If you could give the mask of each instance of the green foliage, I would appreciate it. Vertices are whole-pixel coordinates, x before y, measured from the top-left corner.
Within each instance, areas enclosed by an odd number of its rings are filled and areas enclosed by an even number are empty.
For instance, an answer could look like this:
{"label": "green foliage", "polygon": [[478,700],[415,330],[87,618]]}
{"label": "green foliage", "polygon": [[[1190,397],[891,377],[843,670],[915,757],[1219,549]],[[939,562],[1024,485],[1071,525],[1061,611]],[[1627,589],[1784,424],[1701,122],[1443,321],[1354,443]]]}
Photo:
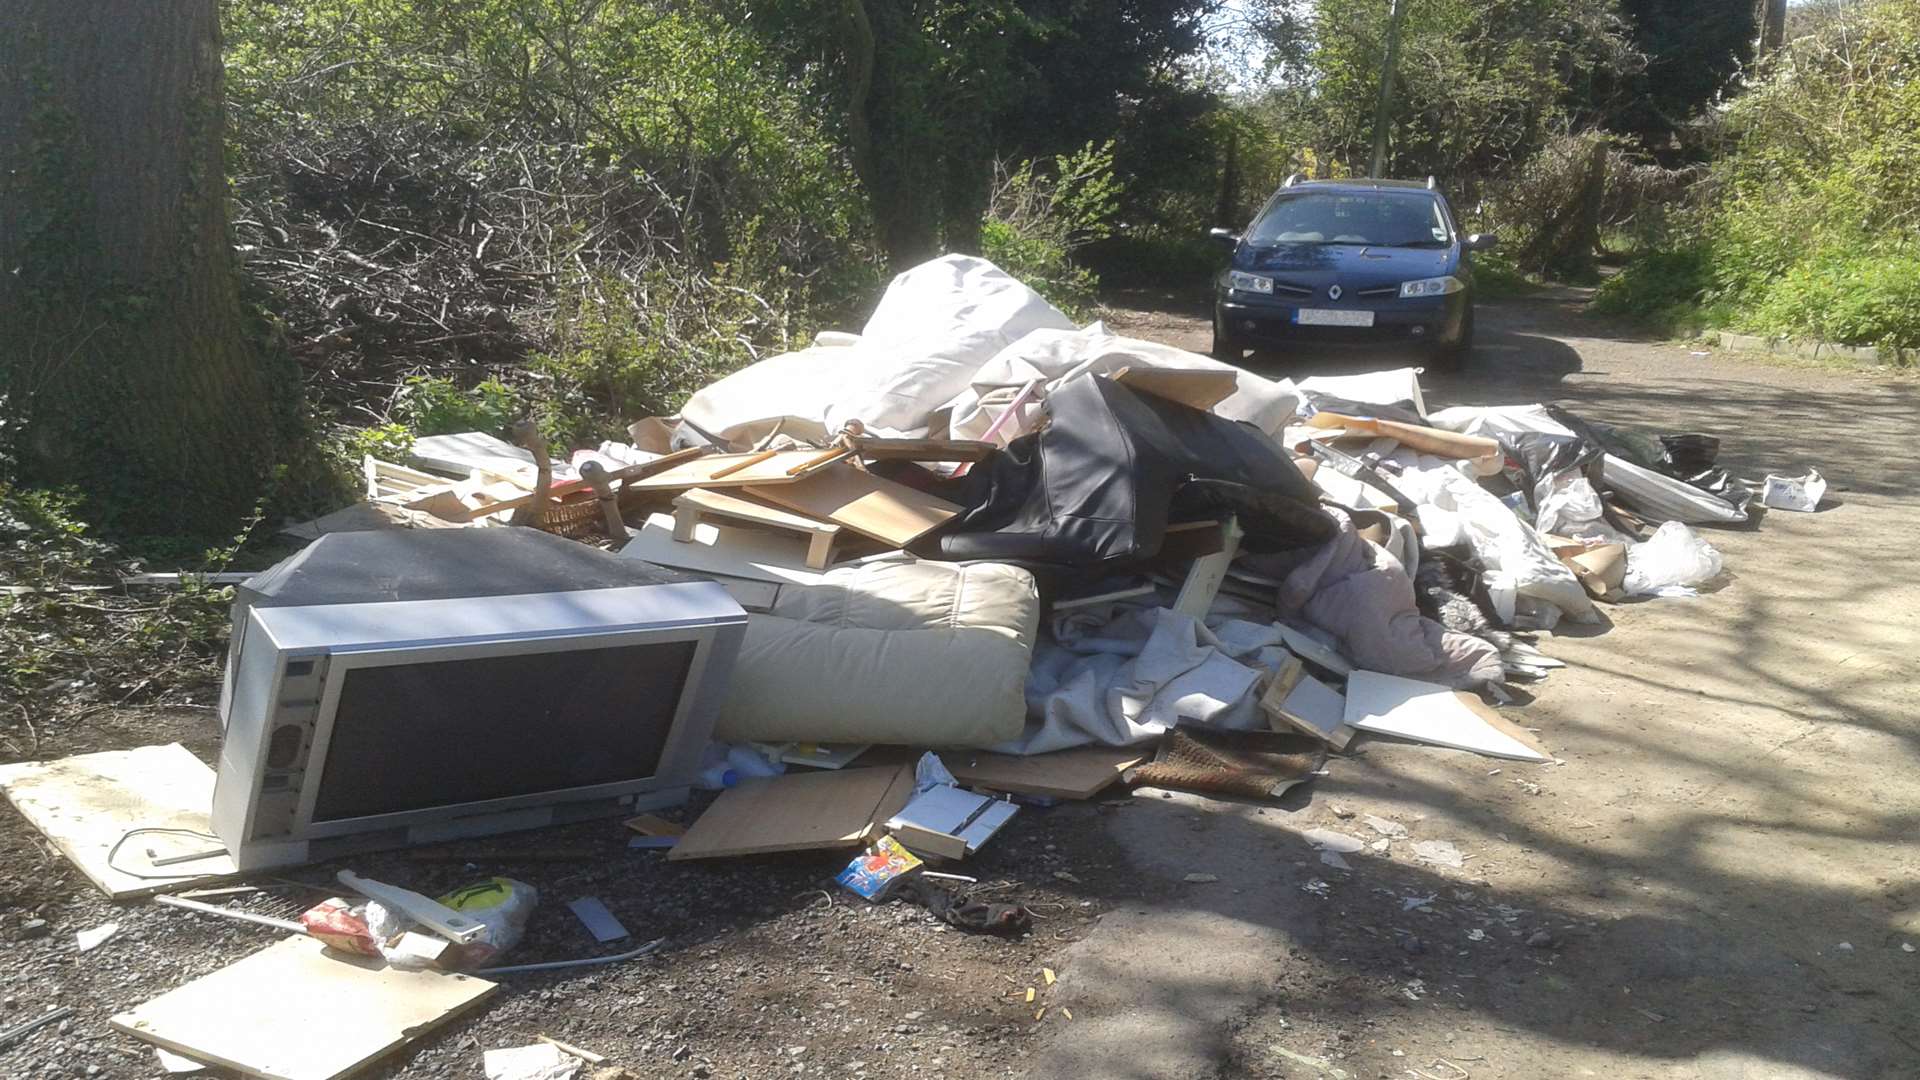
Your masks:
{"label": "green foliage", "polygon": [[[1574,106],[1597,75],[1630,64],[1631,54],[1613,0],[1426,0],[1408,5],[1402,29],[1400,70],[1393,104],[1386,176],[1436,175],[1456,193],[1478,179],[1524,162]],[[1313,6],[1307,69],[1312,91],[1298,100],[1310,111],[1317,144],[1362,173],[1366,172],[1390,5],[1372,0],[1319,0]]]}
{"label": "green foliage", "polygon": [[1920,345],[1920,115],[1920,8],[1893,0],[1874,0],[1838,10],[1812,34],[1794,40],[1768,60],[1750,90],[1732,103],[1724,122],[1723,151],[1711,167],[1710,198],[1687,231],[1688,253],[1643,260],[1629,267],[1601,298],[1611,311],[1634,307],[1663,321],[1732,326],[1759,332],[1856,344]]}
{"label": "green foliage", "polygon": [[[142,568],[122,549],[95,537],[79,515],[84,500],[73,490],[22,489],[0,479],[0,580],[37,590],[29,593],[0,595],[0,700],[17,704],[21,714],[0,711],[0,740],[14,756],[31,756],[42,727],[19,723],[20,716],[34,716],[42,725],[78,710],[153,702],[181,692],[211,693],[229,621],[232,590],[193,574],[175,586],[134,597],[115,587],[118,575]],[[240,534],[221,548],[195,553],[194,559],[208,574],[227,568],[248,540],[259,519],[257,512]]]}
{"label": "green foliage", "polygon": [[1473,255],[1473,264],[1476,293],[1482,299],[1517,296],[1535,291],[1537,287],[1518,267],[1511,257],[1499,252],[1484,252]]}
{"label": "green foliage", "polygon": [[500,436],[526,410],[521,396],[496,378],[489,378],[468,389],[462,390],[452,379],[434,376],[412,376],[407,379],[395,403],[395,411],[413,435],[420,436],[479,431]]}
{"label": "green foliage", "polygon": [[729,267],[721,266],[713,278],[688,282],[660,272],[631,285],[617,278],[581,283],[559,316],[555,347],[532,358],[529,371],[541,384],[535,412],[548,439],[563,446],[593,445],[605,439],[624,439],[627,424],[642,417],[674,414],[688,395],[731,370],[757,358],[756,342],[771,350],[785,350],[800,338],[778,296],[772,301],[731,283]]}
{"label": "green foliage", "polygon": [[1073,317],[1083,320],[1091,308],[1100,279],[1072,259],[1076,250],[1111,236],[1119,189],[1113,170],[1113,143],[1088,144],[1075,151],[1040,162],[1028,160],[1011,169],[999,167],[983,233],[983,253],[999,267],[1023,281]]}
{"label": "green foliage", "polygon": [[1625,316],[1673,335],[1696,332],[1704,326],[1701,302],[1712,286],[1710,254],[1704,247],[1694,246],[1647,254],[1600,284],[1592,304],[1593,311],[1605,314]]}
{"label": "green foliage", "polygon": [[1743,318],[1757,329],[1775,334],[1807,337],[1843,343],[1870,343],[1907,349],[1920,348],[1920,254],[1846,254],[1829,251],[1816,258],[1800,261],[1767,287]]}
{"label": "green foliage", "polygon": [[402,462],[410,452],[417,434],[402,423],[388,423],[367,428],[347,429],[342,438],[344,453],[356,463],[366,455],[383,461]]}

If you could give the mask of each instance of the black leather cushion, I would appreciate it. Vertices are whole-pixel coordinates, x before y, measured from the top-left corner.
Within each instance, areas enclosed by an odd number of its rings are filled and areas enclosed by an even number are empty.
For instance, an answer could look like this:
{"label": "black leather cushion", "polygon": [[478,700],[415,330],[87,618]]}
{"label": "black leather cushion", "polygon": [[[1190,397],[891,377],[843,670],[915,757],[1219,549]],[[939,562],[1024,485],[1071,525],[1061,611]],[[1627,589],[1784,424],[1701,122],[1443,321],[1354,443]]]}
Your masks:
{"label": "black leather cushion", "polygon": [[[1323,541],[1335,526],[1316,507],[1316,492],[1280,446],[1258,428],[1124,387],[1104,377],[1084,377],[1064,383],[1049,399],[1051,423],[984,461],[940,494],[968,508],[939,532],[917,543],[912,550],[923,557],[953,560],[990,560],[1084,568],[1140,562],[1158,553],[1169,522],[1216,518],[1226,511],[1239,512],[1253,550],[1273,550]],[[1207,482],[1183,497],[1194,482]]]}

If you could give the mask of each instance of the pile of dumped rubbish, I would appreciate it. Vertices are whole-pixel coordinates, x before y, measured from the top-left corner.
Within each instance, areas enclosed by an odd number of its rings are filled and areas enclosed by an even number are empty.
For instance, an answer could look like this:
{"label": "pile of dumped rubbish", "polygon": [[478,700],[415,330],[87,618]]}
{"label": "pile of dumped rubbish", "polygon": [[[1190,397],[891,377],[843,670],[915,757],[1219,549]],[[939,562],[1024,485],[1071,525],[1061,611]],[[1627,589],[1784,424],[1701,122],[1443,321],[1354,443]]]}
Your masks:
{"label": "pile of dumped rubbish", "polygon": [[[865,327],[744,368],[694,394],[677,417],[638,418],[628,436],[553,462],[539,437],[478,432],[419,439],[408,462],[366,461],[367,501],[288,531],[314,543],[241,587],[221,718],[226,732],[218,776],[175,746],[0,768],[0,788],[112,897],[180,892],[273,866],[335,861],[351,853],[620,813],[633,846],[677,861],[833,849],[840,885],[869,901],[904,899],[967,931],[1020,933],[1028,916],[1017,904],[977,901],[950,872],[1029,809],[1140,785],[1265,800],[1312,779],[1362,736],[1396,738],[1517,761],[1553,761],[1543,739],[1491,707],[1561,665],[1540,646],[1560,622],[1601,623],[1604,603],[1693,595],[1723,572],[1721,556],[1694,526],[1744,524],[1764,506],[1810,511],[1822,495],[1817,473],[1750,484],[1716,466],[1716,438],[1612,428],[1550,405],[1427,409],[1415,368],[1277,382],[1211,359],[1072,321],[1018,281],[982,260],[950,255],[899,276]],[[124,1031],[195,1059],[255,1068],[229,1035],[193,1027],[194,1005],[215,980],[319,978],[320,948],[355,954],[369,1003],[397,994],[421,1005],[374,1054],[483,998],[493,976],[626,960],[660,947],[500,967],[539,901],[526,885],[499,877],[435,899],[342,871],[343,896],[273,925],[299,936],[115,1019]],[[118,790],[114,814],[79,829],[62,803],[77,782]],[[602,943],[628,936],[598,899],[569,906]],[[694,786],[720,793],[684,822],[645,812],[680,805]],[[173,905],[263,922],[187,896]],[[571,1048],[514,1051],[564,1065]],[[225,1016],[228,1032],[285,1024]],[[369,961],[390,964],[396,984],[366,973]],[[418,979],[468,971],[459,987]],[[368,1059],[341,1056],[339,1076]]]}

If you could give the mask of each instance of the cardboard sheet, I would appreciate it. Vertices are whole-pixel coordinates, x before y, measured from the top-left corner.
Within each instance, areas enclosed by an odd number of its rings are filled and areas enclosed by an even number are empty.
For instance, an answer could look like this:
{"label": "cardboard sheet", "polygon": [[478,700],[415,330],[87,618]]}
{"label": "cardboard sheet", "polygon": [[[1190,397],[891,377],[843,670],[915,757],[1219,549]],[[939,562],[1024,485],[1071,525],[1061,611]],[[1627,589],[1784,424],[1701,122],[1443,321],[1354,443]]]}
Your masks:
{"label": "cardboard sheet", "polygon": [[[82,755],[49,762],[29,762],[0,766],[0,786],[17,810],[108,897],[118,900],[207,884],[237,874],[234,863],[211,833],[209,818],[216,773],[178,743]],[[218,850],[214,857],[156,867],[151,859]],[[121,843],[132,829],[175,829],[183,832],[140,833]]]}
{"label": "cardboard sheet", "polygon": [[769,778],[749,779],[726,791],[690,826],[668,857],[675,860],[806,850],[862,847],[878,835],[880,824],[904,809],[913,792],[913,766],[903,764],[886,767],[797,772]]}
{"label": "cardboard sheet", "polygon": [[111,1026],[153,1045],[267,1080],[335,1080],[480,1003],[498,989],[496,985],[479,978],[436,971],[399,971],[376,959],[333,953],[316,939],[296,935],[114,1017]]}
{"label": "cardboard sheet", "polygon": [[1089,746],[1036,755],[1024,756],[971,751],[951,751],[940,754],[942,762],[962,785],[1000,792],[1076,800],[1089,798],[1118,780],[1125,770],[1150,756],[1137,747]]}
{"label": "cardboard sheet", "polygon": [[1439,685],[1360,669],[1348,680],[1345,721],[1356,729],[1513,760],[1543,762],[1552,760],[1552,755],[1529,733],[1506,720],[1471,696]]}

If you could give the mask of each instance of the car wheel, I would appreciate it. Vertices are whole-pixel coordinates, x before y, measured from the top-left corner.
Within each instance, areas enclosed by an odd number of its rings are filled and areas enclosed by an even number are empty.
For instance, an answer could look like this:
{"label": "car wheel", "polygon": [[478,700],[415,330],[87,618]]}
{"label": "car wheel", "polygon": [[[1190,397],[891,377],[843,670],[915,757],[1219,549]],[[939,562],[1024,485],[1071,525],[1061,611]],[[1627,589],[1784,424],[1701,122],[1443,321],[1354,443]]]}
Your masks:
{"label": "car wheel", "polygon": [[1217,314],[1213,321],[1211,346],[1209,353],[1213,358],[1230,363],[1238,364],[1244,357],[1245,346],[1224,329]]}
{"label": "car wheel", "polygon": [[1460,334],[1456,341],[1441,347],[1434,358],[1434,366],[1439,372],[1458,372],[1464,367],[1471,353],[1474,339],[1474,317],[1473,308],[1469,307],[1465,316]]}

